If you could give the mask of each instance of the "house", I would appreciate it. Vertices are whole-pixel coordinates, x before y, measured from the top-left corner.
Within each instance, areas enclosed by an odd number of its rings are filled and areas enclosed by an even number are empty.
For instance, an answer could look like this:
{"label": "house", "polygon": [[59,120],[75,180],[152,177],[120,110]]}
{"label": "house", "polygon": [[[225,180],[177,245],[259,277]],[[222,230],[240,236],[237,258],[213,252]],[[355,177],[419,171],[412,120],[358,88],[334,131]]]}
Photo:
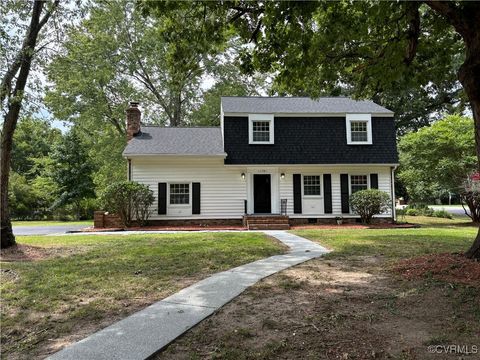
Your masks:
{"label": "house", "polygon": [[395,133],[394,114],[389,110],[370,101],[358,101],[344,97],[327,97],[316,100],[299,97],[222,97],[221,102],[221,127],[193,127],[183,128],[140,126],[141,114],[137,103],[131,103],[127,111],[128,144],[123,153],[128,162],[128,179],[148,185],[153,191],[156,199],[150,219],[168,225],[183,224],[239,224],[246,219],[251,228],[287,227],[291,224],[334,222],[337,216],[352,222],[359,218],[349,208],[349,196],[357,190],[377,188],[389,194],[392,200],[392,212],[377,216],[378,221],[394,219],[394,171],[398,164]]}

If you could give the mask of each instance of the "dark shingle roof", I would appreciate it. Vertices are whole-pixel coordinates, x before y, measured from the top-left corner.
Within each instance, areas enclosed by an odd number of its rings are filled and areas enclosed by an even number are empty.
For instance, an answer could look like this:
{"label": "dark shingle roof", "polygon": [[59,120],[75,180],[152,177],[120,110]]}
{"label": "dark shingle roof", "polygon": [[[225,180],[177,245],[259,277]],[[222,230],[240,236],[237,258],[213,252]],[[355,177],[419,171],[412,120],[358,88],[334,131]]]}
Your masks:
{"label": "dark shingle roof", "polygon": [[221,100],[223,111],[225,113],[284,113],[288,114],[297,113],[301,114],[306,113],[324,113],[328,114],[363,113],[367,113],[387,115],[389,114],[393,115],[393,112],[369,100],[355,100],[345,97],[324,97],[314,100],[307,97],[222,97]]}
{"label": "dark shingle roof", "polygon": [[199,127],[183,128],[167,127],[141,126],[141,133],[134,137],[127,145],[123,153],[124,156],[135,155],[153,155],[157,154],[172,155],[201,155],[208,156],[224,154],[221,131],[219,127]]}

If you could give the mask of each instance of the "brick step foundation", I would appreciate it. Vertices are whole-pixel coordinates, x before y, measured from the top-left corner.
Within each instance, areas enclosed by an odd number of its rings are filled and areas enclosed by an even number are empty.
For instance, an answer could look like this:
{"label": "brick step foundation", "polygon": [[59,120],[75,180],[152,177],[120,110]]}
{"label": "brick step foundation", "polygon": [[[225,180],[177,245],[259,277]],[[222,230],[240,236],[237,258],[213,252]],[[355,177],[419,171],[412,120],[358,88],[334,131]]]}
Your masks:
{"label": "brick step foundation", "polygon": [[277,215],[253,216],[245,215],[244,218],[244,223],[246,227],[250,230],[287,230],[290,228],[289,221],[289,216]]}

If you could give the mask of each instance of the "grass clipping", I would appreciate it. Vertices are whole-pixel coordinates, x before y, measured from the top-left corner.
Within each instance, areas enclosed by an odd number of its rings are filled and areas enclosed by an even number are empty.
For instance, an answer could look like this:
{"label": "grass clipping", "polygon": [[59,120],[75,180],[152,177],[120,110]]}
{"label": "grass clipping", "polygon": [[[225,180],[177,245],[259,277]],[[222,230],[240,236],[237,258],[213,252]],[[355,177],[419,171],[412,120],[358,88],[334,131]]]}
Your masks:
{"label": "grass clipping", "polygon": [[461,254],[457,253],[442,253],[438,254],[431,254],[403,260],[397,263],[394,267],[394,271],[399,274],[408,279],[432,278],[436,280],[480,287],[480,262],[473,260],[467,258]]}

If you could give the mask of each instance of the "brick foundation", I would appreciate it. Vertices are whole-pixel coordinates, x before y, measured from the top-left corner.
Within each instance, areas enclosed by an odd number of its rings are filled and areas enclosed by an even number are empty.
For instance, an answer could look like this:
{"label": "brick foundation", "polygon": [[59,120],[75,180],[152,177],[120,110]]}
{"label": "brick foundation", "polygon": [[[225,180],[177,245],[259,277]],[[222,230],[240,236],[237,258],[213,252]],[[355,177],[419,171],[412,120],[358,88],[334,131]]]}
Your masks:
{"label": "brick foundation", "polygon": [[[291,226],[299,225],[326,224],[337,224],[336,219],[334,218],[289,218],[289,222]],[[344,217],[342,223],[345,224],[361,224],[361,218],[348,218]],[[394,221],[390,218],[372,218],[372,224],[391,223]],[[309,219],[313,219],[313,221]]]}
{"label": "brick foundation", "polygon": [[110,214],[103,211],[95,211],[94,214],[94,228],[122,228],[124,227],[121,220],[119,216],[115,214]]}
{"label": "brick foundation", "polygon": [[148,223],[149,226],[210,226],[242,226],[242,219],[186,219],[184,220],[149,220]]}

